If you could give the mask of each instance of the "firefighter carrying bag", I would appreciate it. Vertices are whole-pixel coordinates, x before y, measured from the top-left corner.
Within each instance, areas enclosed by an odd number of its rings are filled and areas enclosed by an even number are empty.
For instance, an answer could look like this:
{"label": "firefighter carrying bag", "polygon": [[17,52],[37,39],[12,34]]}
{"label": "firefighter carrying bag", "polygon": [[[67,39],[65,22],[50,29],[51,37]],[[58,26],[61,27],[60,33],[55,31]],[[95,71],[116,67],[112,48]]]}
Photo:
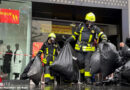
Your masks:
{"label": "firefighter carrying bag", "polygon": [[69,43],[65,44],[65,45],[58,56],[54,62],[50,67],[50,70],[54,72],[54,73],[58,73],[61,77],[66,79],[67,80],[71,81],[79,79],[78,78],[78,66],[75,60],[73,60],[74,53],[75,53],[72,48],[70,44]]}

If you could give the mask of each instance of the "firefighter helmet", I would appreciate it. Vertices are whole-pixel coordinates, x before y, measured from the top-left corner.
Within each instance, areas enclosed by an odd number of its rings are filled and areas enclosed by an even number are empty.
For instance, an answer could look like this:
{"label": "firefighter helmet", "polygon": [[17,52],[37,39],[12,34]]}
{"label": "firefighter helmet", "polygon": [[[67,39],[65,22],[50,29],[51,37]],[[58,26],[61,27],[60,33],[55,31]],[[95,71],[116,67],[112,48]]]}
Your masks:
{"label": "firefighter helmet", "polygon": [[50,33],[48,36],[49,38],[54,37],[52,38],[56,38],[56,35],[54,33]]}
{"label": "firefighter helmet", "polygon": [[93,22],[97,21],[96,20],[95,14],[91,12],[90,12],[86,14],[85,19],[86,20]]}

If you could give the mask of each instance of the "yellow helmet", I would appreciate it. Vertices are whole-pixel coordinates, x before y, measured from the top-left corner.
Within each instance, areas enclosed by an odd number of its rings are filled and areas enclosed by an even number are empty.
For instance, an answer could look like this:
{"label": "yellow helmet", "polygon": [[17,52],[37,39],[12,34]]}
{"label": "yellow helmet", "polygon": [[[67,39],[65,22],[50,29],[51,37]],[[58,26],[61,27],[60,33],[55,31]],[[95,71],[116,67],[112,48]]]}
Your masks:
{"label": "yellow helmet", "polygon": [[50,37],[56,38],[56,35],[53,33],[51,33],[47,36]]}
{"label": "yellow helmet", "polygon": [[96,20],[95,14],[91,12],[90,12],[86,14],[85,19],[86,20],[93,22],[97,21]]}

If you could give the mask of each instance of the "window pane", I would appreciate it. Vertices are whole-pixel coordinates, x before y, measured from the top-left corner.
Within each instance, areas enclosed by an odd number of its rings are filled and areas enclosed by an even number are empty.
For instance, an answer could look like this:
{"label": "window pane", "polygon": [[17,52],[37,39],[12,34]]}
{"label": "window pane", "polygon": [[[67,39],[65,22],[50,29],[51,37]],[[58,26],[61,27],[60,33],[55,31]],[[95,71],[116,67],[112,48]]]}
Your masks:
{"label": "window pane", "polygon": [[[0,71],[3,72],[8,75],[7,79],[19,79],[19,76],[20,74],[23,70],[28,62],[30,56],[28,56],[30,51],[30,42],[29,44],[30,36],[31,14],[31,2],[27,1],[26,2],[24,1],[21,2],[21,0],[9,1],[4,1],[4,0],[1,2],[0,9],[0,42],[1,40],[0,48],[1,52],[0,57]],[[3,45],[2,43],[3,41]],[[5,19],[2,19],[3,18]]]}

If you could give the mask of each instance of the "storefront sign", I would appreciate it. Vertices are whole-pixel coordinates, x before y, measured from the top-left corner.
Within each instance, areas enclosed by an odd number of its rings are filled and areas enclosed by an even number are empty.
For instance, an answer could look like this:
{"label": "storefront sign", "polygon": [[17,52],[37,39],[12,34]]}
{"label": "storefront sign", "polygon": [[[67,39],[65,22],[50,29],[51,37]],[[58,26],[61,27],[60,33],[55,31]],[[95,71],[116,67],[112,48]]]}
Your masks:
{"label": "storefront sign", "polygon": [[57,34],[72,34],[72,27],[70,26],[58,25],[52,25],[52,32],[56,33]]}
{"label": "storefront sign", "polygon": [[[72,34],[72,26],[65,26],[65,25],[52,25],[52,27],[50,28],[50,24],[43,24],[41,25],[41,29],[43,33],[50,33],[50,32],[53,32],[57,34]],[[51,29],[52,28],[52,29]]]}
{"label": "storefront sign", "polygon": [[0,23],[6,23],[19,24],[19,12],[20,14],[19,10],[7,9],[0,8]]}

